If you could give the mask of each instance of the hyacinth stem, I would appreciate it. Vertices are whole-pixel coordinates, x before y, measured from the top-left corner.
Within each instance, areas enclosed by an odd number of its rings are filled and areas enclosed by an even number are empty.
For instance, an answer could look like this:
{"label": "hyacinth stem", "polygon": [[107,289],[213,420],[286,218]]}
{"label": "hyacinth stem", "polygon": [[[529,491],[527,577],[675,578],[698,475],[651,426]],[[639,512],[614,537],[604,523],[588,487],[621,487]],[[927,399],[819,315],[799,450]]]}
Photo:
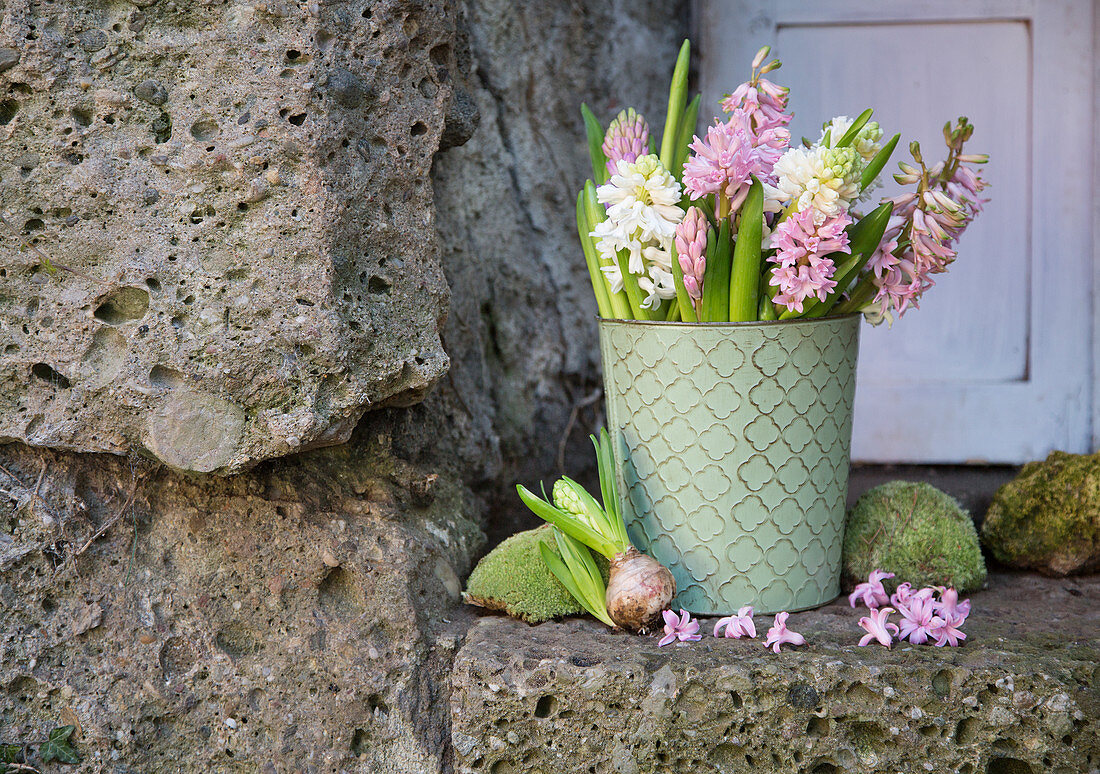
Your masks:
{"label": "hyacinth stem", "polygon": [[700,321],[705,322],[728,322],[729,304],[730,274],[731,270],[730,261],[731,246],[729,218],[723,218],[720,227],[717,231],[711,230],[708,235],[707,260],[704,275]]}
{"label": "hyacinth stem", "polygon": [[680,264],[674,242],[672,249],[673,254],[672,259],[672,270],[676,293],[676,300],[679,311],[679,319],[686,321],[696,321],[696,315],[692,301],[685,286],[683,278],[683,270]]}
{"label": "hyacinth stem", "polygon": [[875,294],[874,276],[868,273],[858,282],[851,292],[848,300],[835,306],[831,312],[835,315],[840,315],[852,313],[859,311],[871,301]]}
{"label": "hyacinth stem", "polygon": [[597,185],[601,185],[607,182],[609,176],[606,165],[607,159],[602,149],[605,131],[598,120],[586,104],[582,103],[581,109],[594,176]]}
{"label": "hyacinth stem", "polygon": [[900,134],[895,134],[879,151],[871,160],[864,169],[861,175],[861,192],[867,189],[878,176],[887,163],[900,139]]}
{"label": "hyacinth stem", "polygon": [[740,210],[740,221],[737,241],[733,253],[729,295],[729,322],[753,321],[757,320],[763,216],[763,191],[761,183],[753,176],[750,189]]}
{"label": "hyacinth stem", "polygon": [[770,286],[770,279],[772,275],[772,271],[769,264],[764,270],[761,276],[760,281],[758,311],[758,318],[762,321],[775,321],[778,317],[772,299],[774,286]]}
{"label": "hyacinth stem", "polygon": [[[606,219],[606,210],[598,201],[595,185],[590,179],[586,184],[584,190],[584,205],[589,233],[600,223]],[[601,270],[600,275],[609,298],[611,317],[618,319],[633,319],[629,302],[623,290],[612,293],[606,277]],[[598,260],[598,250],[596,254]]]}
{"label": "hyacinth stem", "polygon": [[669,303],[664,319],[667,322],[676,322],[681,321],[681,311],[678,303]]}
{"label": "hyacinth stem", "polygon": [[576,216],[578,232],[595,297],[600,317],[605,319],[613,316],[609,294],[609,289],[604,275],[600,268],[598,255],[590,234],[592,227],[588,220],[585,205],[585,193],[583,189],[578,193],[576,208]]}
{"label": "hyacinth stem", "polygon": [[679,130],[679,134],[676,145],[676,150],[673,160],[673,165],[669,170],[677,180],[682,180],[684,165],[690,152],[690,146],[695,132],[701,100],[701,94],[695,96],[686,109]]}
{"label": "hyacinth stem", "polygon": [[675,65],[670,87],[669,100],[659,159],[666,169],[673,170],[673,160],[678,150],[678,140],[686,102],[688,73],[690,57],[690,40],[685,40],[682,45]]}
{"label": "hyacinth stem", "polygon": [[654,319],[649,310],[642,306],[645,299],[637,280],[636,276],[629,272],[629,252],[624,249],[617,252],[617,263],[621,272],[624,290],[629,303],[632,319],[639,320],[650,320]]}

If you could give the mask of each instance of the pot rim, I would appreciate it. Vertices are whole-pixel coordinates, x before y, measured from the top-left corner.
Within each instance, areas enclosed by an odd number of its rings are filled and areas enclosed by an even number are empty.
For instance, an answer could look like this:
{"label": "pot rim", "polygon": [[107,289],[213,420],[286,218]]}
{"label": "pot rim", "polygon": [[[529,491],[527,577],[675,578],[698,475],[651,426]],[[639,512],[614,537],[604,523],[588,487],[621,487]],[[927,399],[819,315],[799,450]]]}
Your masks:
{"label": "pot rim", "polygon": [[828,322],[832,322],[862,317],[862,312],[853,312],[848,314],[828,316],[817,318],[804,318],[784,320],[764,321],[716,322],[698,322],[641,320],[595,317],[601,327],[614,325],[693,328],[733,328],[813,325]]}

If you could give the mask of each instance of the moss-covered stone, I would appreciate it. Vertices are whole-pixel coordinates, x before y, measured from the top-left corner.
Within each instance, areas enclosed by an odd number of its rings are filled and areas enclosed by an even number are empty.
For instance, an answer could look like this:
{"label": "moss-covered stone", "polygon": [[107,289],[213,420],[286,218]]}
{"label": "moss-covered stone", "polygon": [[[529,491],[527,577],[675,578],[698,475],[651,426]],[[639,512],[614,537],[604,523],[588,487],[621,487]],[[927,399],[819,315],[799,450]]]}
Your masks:
{"label": "moss-covered stone", "polygon": [[[584,614],[584,610],[553,575],[541,558],[539,543],[545,543],[557,554],[552,528],[547,524],[535,529],[517,533],[503,541],[480,561],[469,578],[464,598],[468,603],[494,610],[499,610],[530,623],[536,623],[568,615]],[[596,554],[595,559],[607,578],[607,560]]]}
{"label": "moss-covered stone", "polygon": [[875,487],[862,495],[848,514],[843,549],[843,567],[848,580],[862,580],[875,568],[896,573],[895,582],[909,582],[915,586],[938,585],[953,586],[965,592],[979,588],[985,581],[986,571],[975,528],[969,514],[952,498],[929,484],[895,481]]}
{"label": "moss-covered stone", "polygon": [[1014,566],[1030,568],[1052,575],[1061,576],[1100,569],[1100,454],[1078,455],[1055,451],[1046,460],[1025,465],[1017,478],[1001,487],[995,495],[983,524],[983,540],[998,560]]}

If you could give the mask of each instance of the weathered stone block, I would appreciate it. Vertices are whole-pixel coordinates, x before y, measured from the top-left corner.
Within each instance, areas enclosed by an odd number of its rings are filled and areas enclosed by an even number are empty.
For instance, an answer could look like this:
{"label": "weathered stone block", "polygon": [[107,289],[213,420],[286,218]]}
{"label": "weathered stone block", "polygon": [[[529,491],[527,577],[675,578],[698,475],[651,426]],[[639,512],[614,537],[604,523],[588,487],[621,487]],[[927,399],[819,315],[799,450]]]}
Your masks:
{"label": "weathered stone block", "polygon": [[[429,173],[451,102],[454,35],[453,9],[414,2],[349,2],[107,3],[85,0],[40,8],[31,2],[8,3],[0,27],[0,145],[0,208],[7,226],[0,234],[0,439],[68,450],[149,454],[179,470],[232,473],[271,457],[346,440],[364,410],[417,402],[448,367],[438,334],[448,294],[437,256]],[[48,275],[47,259],[66,269]]]}
{"label": "weathered stone block", "polygon": [[[709,637],[714,621],[704,621],[702,642],[657,649],[657,638],[616,634],[588,619],[529,626],[509,619],[486,618],[473,628],[456,660],[452,698],[452,735],[459,772],[742,772],[959,772],[967,774],[1047,773],[1072,774],[1096,771],[1100,746],[1100,579],[1054,582],[1033,576],[993,575],[987,591],[974,594],[965,647],[941,649],[929,646],[857,647],[859,613],[840,601],[817,611],[792,615],[789,627],[806,635],[809,645],[777,655],[763,648],[761,640],[728,640]],[[771,617],[756,621],[762,635]]]}

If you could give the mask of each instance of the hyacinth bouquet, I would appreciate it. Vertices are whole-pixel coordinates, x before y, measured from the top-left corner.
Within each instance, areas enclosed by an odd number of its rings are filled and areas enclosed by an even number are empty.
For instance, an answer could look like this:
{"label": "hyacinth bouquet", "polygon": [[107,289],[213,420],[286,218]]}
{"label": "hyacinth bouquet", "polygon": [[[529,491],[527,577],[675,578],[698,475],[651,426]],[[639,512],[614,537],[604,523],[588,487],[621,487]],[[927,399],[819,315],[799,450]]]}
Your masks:
{"label": "hyacinth bouquet", "polygon": [[[985,183],[974,169],[987,159],[963,151],[974,130],[965,117],[945,126],[946,160],[927,165],[916,142],[895,177],[903,192],[889,199],[873,195],[901,137],[886,137],[870,111],[826,120],[818,137],[791,143],[788,90],[769,80],[780,65],[764,47],[752,62],[750,78],[721,101],[722,115],[702,132],[695,131],[701,98],[687,99],[688,47],[685,41],[674,70],[663,133],[658,144],[638,111],[625,109],[605,128],[583,107],[593,175],[577,198],[578,231],[598,306],[607,417],[623,520],[636,546],[670,570],[677,590],[673,605],[694,614],[731,615],[742,607],[779,614],[821,605],[838,595],[860,321],[892,321],[915,306],[955,258],[958,238],[982,208]],[[687,619],[670,615],[665,624],[678,634],[695,636]],[[787,636],[778,618],[775,637]]]}
{"label": "hyacinth bouquet", "polygon": [[916,142],[909,145],[912,162],[902,162],[894,180],[912,190],[876,204],[867,202],[901,137],[896,134],[887,140],[869,108],[853,120],[841,115],[824,123],[820,138],[792,144],[789,129],[788,90],[763,77],[781,67],[778,60],[765,61],[770,49],[762,48],[752,62],[751,77],[720,102],[723,113],[700,137],[695,132],[701,97],[687,101],[689,43],[685,40],[674,69],[665,124],[658,151],[646,119],[632,108],[622,111],[605,130],[587,106],[581,106],[594,174],[577,197],[578,230],[601,318],[712,323],[803,319],[862,312],[872,324],[892,320],[914,306],[956,257],[956,242],[986,201],[980,195],[986,184],[972,166],[986,162],[986,156],[963,153],[974,127],[964,117],[943,127],[947,158],[928,167]]}

